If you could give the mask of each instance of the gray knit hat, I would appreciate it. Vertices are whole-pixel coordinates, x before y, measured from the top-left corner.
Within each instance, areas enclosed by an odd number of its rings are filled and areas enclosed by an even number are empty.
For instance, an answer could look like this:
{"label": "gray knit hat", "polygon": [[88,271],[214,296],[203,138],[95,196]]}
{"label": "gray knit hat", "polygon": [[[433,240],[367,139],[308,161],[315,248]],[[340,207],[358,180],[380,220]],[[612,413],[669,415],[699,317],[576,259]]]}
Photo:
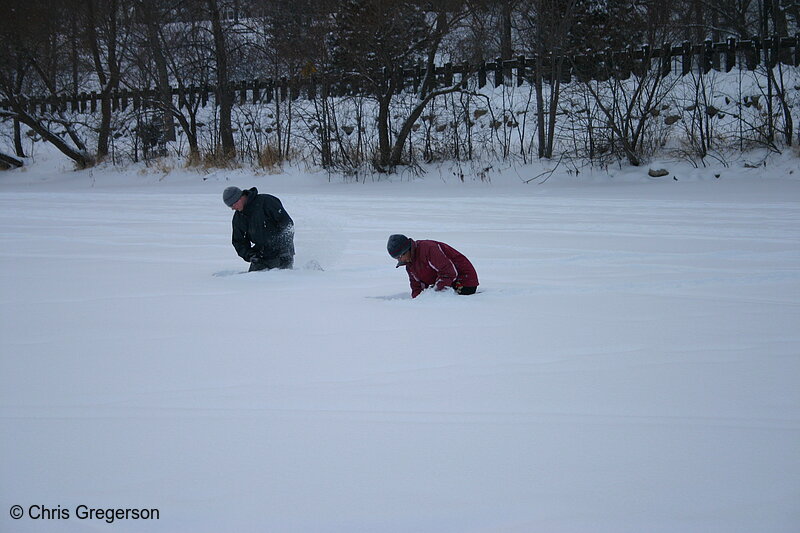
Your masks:
{"label": "gray knit hat", "polygon": [[[387,244],[387,250],[390,256],[397,259],[412,248],[414,241],[402,234],[394,234],[389,237]],[[398,261],[396,268],[404,265],[404,263]]]}
{"label": "gray knit hat", "polygon": [[225,189],[223,193],[223,201],[228,207],[232,207],[241,197],[243,193],[242,190],[234,186],[230,186]]}

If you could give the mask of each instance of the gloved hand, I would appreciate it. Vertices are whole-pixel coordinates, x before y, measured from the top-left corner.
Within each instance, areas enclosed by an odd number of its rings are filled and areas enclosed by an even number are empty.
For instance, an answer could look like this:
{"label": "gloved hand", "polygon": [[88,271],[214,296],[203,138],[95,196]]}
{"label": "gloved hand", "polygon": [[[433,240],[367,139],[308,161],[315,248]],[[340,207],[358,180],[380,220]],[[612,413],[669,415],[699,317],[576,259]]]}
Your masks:
{"label": "gloved hand", "polygon": [[247,261],[253,263],[260,263],[264,261],[262,256],[257,252],[252,252],[247,260]]}

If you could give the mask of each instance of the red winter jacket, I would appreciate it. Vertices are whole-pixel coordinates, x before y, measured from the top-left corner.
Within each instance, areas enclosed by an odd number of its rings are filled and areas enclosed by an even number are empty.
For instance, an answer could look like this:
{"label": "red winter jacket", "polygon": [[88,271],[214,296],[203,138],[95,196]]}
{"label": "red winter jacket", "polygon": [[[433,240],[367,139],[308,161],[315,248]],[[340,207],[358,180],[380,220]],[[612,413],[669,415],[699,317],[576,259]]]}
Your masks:
{"label": "red winter jacket", "polygon": [[413,258],[411,263],[405,265],[409,278],[412,291],[412,298],[416,298],[423,290],[431,286],[435,286],[435,290],[439,291],[451,286],[477,287],[479,283],[476,271],[468,259],[452,247],[444,243],[431,240],[413,241]]}

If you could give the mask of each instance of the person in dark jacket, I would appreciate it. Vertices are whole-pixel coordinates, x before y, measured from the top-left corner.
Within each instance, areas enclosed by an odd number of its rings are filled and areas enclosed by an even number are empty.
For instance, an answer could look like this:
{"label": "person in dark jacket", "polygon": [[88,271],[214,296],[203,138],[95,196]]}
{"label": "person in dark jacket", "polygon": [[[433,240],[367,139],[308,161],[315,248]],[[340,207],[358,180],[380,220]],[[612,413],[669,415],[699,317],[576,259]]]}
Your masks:
{"label": "person in dark jacket", "polygon": [[390,255],[398,261],[396,267],[405,266],[410,282],[412,298],[416,298],[426,288],[433,287],[435,291],[440,291],[450,287],[457,293],[463,295],[470,295],[475,293],[479,284],[478,277],[475,269],[471,263],[464,255],[445,243],[432,240],[423,240],[415,241],[401,234],[390,235],[387,245],[387,249]]}
{"label": "person in dark jacket", "polygon": [[289,269],[293,267],[294,253],[294,226],[293,221],[277,197],[267,194],[259,194],[256,187],[243,191],[237,187],[227,187],[223,193],[223,200],[226,205],[235,211],[232,221],[232,243],[238,255],[250,264],[249,272],[267,269]]}

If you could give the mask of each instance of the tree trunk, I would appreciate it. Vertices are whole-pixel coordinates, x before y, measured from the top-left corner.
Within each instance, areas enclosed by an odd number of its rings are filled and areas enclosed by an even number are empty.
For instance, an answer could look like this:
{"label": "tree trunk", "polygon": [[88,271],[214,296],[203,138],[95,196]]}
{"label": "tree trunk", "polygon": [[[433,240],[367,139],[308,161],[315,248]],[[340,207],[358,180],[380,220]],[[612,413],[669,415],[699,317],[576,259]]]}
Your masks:
{"label": "tree trunk", "polygon": [[[82,152],[86,152],[86,145],[75,130],[75,124],[63,117],[63,114],[60,110],[55,113],[62,119],[60,124],[65,128],[66,132],[75,145],[77,150]],[[42,82],[48,90],[53,98],[58,98],[55,81],[51,79],[41,66],[38,61],[33,60],[30,64],[34,70],[38,73]],[[17,90],[17,94],[19,94],[20,90]]]}
{"label": "tree trunk", "polygon": [[220,109],[220,117],[219,130],[224,158],[233,159],[236,155],[231,117],[233,101],[229,86],[228,60],[218,4],[217,0],[207,0],[211,16],[212,30],[214,38],[217,73],[216,99]]}
{"label": "tree trunk", "polygon": [[79,91],[79,56],[78,47],[79,45],[78,40],[77,17],[74,12],[70,18],[71,28],[71,36],[70,40],[71,48],[70,60],[71,64],[72,90],[73,94],[77,94]]}
{"label": "tree trunk", "polygon": [[537,53],[534,80],[534,85],[536,96],[537,122],[537,127],[538,147],[537,154],[540,159],[545,157],[546,151],[545,117],[546,112],[543,95],[543,84],[542,73],[543,63],[541,57],[541,48],[539,53]]}
{"label": "tree trunk", "polygon": [[20,124],[19,120],[15,118],[13,121],[13,137],[15,152],[18,157],[25,157],[24,149],[23,148],[21,138],[21,131]]}
{"label": "tree trunk", "polygon": [[167,64],[163,51],[162,39],[160,38],[159,11],[153,0],[143,0],[147,32],[147,41],[152,55],[157,76],[157,84],[159,95],[164,111],[162,115],[164,140],[169,141],[176,141],[176,136],[174,119],[171,113],[165,110],[172,108],[172,96],[169,79]]}
{"label": "tree trunk", "polygon": [[389,161],[389,165],[392,169],[399,164],[402,156],[403,148],[407,138],[410,133],[415,122],[418,120],[425,108],[435,97],[452,93],[460,90],[460,83],[451,87],[438,91],[431,92],[421,101],[417,104],[403,124],[394,143]]}
{"label": "tree trunk", "polygon": [[549,159],[553,157],[555,130],[557,119],[558,104],[560,99],[560,92],[561,78],[564,58],[563,55],[559,54],[560,57],[552,57],[553,64],[552,71],[551,90],[549,100],[548,125],[544,157]]}
{"label": "tree trunk", "polygon": [[766,0],[770,5],[771,16],[773,21],[773,32],[776,36],[784,37],[788,35],[788,22],[784,8],[782,8],[780,0]]}
{"label": "tree trunk", "polygon": [[693,41],[696,43],[700,43],[704,41],[706,36],[705,26],[706,24],[704,6],[702,0],[693,0],[693,13],[694,19],[693,23],[694,29],[694,36]]}
{"label": "tree trunk", "polygon": [[500,56],[502,60],[511,60],[513,55],[512,44],[512,0],[503,0],[501,7],[501,31]]}
{"label": "tree trunk", "polygon": [[[13,139],[16,155],[19,157],[25,157],[24,150],[22,145],[20,123],[18,119],[14,117],[13,124]],[[24,67],[22,62],[18,60],[16,67],[16,73],[14,94],[18,95],[21,94],[23,81],[27,70]]]}
{"label": "tree trunk", "polygon": [[110,142],[112,113],[111,94],[118,86],[120,77],[117,50],[117,41],[118,37],[117,26],[118,4],[117,0],[107,0],[105,7],[108,11],[108,32],[106,36],[104,46],[107,57],[107,71],[103,64],[100,51],[102,47],[96,29],[98,22],[95,11],[94,0],[86,0],[89,19],[88,25],[89,37],[89,44],[92,52],[95,68],[101,87],[101,120],[98,133],[97,157],[101,159],[108,155]]}
{"label": "tree trunk", "polygon": [[21,108],[16,101],[11,103],[14,115],[22,124],[24,124],[40,135],[43,139],[52,144],[65,155],[77,163],[80,168],[86,168],[95,163],[92,159],[86,152],[78,150],[71,146],[63,139],[44,126],[36,119]]}
{"label": "tree trunk", "polygon": [[97,155],[99,159],[105,158],[109,153],[109,144],[111,124],[112,114],[110,94],[106,91],[101,92],[101,119],[98,131],[98,136]]}
{"label": "tree trunk", "polygon": [[[389,130],[389,110],[392,97],[392,91],[390,88],[386,94],[382,95],[379,99],[379,106],[378,119],[379,155],[378,161],[380,170],[385,171],[390,164],[391,158],[391,148]],[[391,81],[389,85],[391,88]]]}
{"label": "tree trunk", "polygon": [[15,168],[19,168],[23,166],[23,161],[16,158],[3,152],[0,152],[0,169],[5,168],[9,168],[13,167]]}

